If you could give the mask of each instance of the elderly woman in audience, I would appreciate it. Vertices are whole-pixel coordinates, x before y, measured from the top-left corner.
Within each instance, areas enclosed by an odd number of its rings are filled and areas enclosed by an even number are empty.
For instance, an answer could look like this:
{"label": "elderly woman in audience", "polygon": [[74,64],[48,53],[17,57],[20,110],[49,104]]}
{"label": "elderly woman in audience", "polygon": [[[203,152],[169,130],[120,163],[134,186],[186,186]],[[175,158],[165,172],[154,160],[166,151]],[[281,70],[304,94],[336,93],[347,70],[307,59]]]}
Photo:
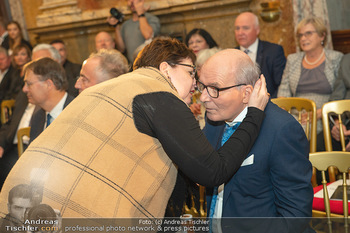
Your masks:
{"label": "elderly woman in audience", "polygon": [[[321,114],[321,108],[323,104],[329,101],[332,92],[334,88],[334,83],[338,76],[339,63],[343,55],[342,53],[324,48],[327,42],[327,30],[324,24],[320,18],[312,17],[303,19],[297,26],[297,37],[299,45],[302,51],[288,56],[286,66],[283,75],[281,83],[278,90],[278,97],[298,97],[310,99],[316,103],[318,124],[317,125],[317,132],[320,133],[322,129]],[[307,115],[303,115],[303,120],[305,121]]]}
{"label": "elderly woman in audience", "polygon": [[32,53],[30,48],[25,44],[19,44],[14,48],[11,61],[14,68],[14,72],[11,74],[13,74],[10,87],[7,93],[5,98],[8,99],[15,99],[18,93],[24,85],[23,78],[24,75],[23,70],[24,65],[30,61],[31,61],[31,55]]}
{"label": "elderly woman in audience", "polygon": [[197,57],[198,55],[201,50],[216,47],[218,47],[217,43],[215,41],[212,37],[206,30],[198,28],[195,28],[188,33],[185,39],[185,42],[188,47],[194,52]]}
{"label": "elderly woman in audience", "polygon": [[31,46],[30,42],[29,42],[23,38],[23,35],[21,27],[19,23],[15,21],[11,21],[11,22],[7,24],[7,29],[9,37],[9,45],[7,49],[8,49],[10,55],[11,55],[15,47],[19,45],[20,44],[24,44],[29,47],[30,50],[32,50],[32,46]]}

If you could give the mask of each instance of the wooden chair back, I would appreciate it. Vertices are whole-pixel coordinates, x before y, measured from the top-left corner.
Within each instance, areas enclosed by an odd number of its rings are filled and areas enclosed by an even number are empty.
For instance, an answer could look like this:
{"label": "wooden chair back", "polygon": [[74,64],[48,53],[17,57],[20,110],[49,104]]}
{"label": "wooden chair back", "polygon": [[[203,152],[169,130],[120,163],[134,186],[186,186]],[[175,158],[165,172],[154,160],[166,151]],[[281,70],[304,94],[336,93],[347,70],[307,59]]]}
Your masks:
{"label": "wooden chair back", "polygon": [[25,128],[20,128],[17,132],[17,136],[18,142],[17,146],[18,150],[18,155],[19,157],[23,154],[24,150],[23,137],[25,136],[30,137],[30,129],[32,128],[28,127],[23,127]]}
{"label": "wooden chair back", "polygon": [[4,124],[8,121],[12,114],[12,110],[13,110],[15,104],[15,100],[3,100],[1,103],[1,123]]}
{"label": "wooden chair back", "polygon": [[[350,168],[350,152],[332,151],[325,152],[320,152],[310,153],[309,158],[313,166],[317,169],[321,171],[322,177],[323,193],[325,209],[325,214],[328,219],[327,222],[329,226],[329,232],[332,232],[332,227],[331,217],[338,217],[340,215],[332,214],[330,208],[330,199],[327,188],[326,172],[330,166],[334,166],[338,168],[338,170],[342,173],[343,179],[342,183],[343,195],[343,208],[344,226],[347,231],[348,227],[348,209],[347,184],[346,180],[349,168]],[[322,215],[322,212],[313,210],[313,215],[320,216]]]}

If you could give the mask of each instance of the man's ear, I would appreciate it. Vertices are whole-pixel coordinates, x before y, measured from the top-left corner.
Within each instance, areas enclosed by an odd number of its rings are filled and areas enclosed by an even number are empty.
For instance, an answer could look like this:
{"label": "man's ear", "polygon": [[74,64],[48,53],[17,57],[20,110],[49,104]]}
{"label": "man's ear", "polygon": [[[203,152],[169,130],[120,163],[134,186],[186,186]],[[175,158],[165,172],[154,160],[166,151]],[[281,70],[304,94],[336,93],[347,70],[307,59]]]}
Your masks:
{"label": "man's ear", "polygon": [[244,88],[243,93],[243,102],[244,104],[248,104],[250,98],[254,88],[253,87],[252,85],[247,85],[242,88]]}
{"label": "man's ear", "polygon": [[52,80],[51,79],[47,79],[46,82],[47,86],[50,88],[56,88]]}
{"label": "man's ear", "polygon": [[159,67],[159,69],[161,72],[162,73],[167,77],[169,76],[168,72],[170,65],[166,62],[162,62]]}

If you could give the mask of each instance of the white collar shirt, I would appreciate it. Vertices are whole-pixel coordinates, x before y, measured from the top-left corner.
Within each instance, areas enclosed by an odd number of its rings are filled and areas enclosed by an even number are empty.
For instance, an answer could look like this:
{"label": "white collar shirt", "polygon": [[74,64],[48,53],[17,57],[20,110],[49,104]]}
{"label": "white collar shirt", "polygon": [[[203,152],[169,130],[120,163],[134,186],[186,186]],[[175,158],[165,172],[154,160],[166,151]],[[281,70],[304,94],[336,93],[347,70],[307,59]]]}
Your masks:
{"label": "white collar shirt", "polygon": [[[221,220],[223,207],[224,187],[225,184],[223,184],[218,187],[218,193],[216,202],[215,209],[213,216],[212,229],[213,233],[222,233],[221,226]],[[248,110],[246,106],[241,113],[231,122],[226,122],[226,124],[227,124],[231,127],[243,121],[247,114],[247,112]]]}
{"label": "white collar shirt", "polygon": [[249,53],[247,54],[251,59],[252,61],[256,62],[256,61],[258,46],[259,39],[257,38],[254,43],[249,46],[248,48],[244,48],[245,47],[240,46],[240,50],[244,52],[247,49],[249,50]]}

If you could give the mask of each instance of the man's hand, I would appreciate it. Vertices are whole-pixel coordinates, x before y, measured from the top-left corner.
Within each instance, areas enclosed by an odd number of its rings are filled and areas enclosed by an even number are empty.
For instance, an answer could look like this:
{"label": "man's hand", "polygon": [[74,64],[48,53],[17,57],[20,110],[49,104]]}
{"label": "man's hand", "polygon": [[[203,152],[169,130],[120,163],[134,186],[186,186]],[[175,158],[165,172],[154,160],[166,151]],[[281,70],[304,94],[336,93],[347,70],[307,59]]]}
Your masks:
{"label": "man's hand", "polygon": [[250,107],[255,107],[261,109],[259,110],[264,110],[268,102],[270,94],[267,92],[265,77],[262,75],[261,75],[259,80],[256,83],[254,87],[253,91],[249,100],[248,105]]}

